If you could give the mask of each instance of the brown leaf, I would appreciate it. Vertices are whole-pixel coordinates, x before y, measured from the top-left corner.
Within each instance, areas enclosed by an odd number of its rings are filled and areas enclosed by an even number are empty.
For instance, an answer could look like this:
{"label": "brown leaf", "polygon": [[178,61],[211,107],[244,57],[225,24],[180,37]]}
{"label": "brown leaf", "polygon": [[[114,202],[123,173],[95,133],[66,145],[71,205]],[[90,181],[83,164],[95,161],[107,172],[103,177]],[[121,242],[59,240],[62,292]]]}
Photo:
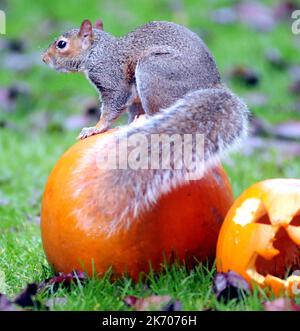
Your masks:
{"label": "brown leaf", "polygon": [[181,305],[178,301],[174,301],[171,296],[167,295],[160,296],[156,295],[154,295],[144,298],[140,298],[133,296],[129,296],[124,299],[124,303],[128,305],[130,307],[137,311],[146,311],[150,310],[169,311],[173,310],[181,309]]}
{"label": "brown leaf", "polygon": [[235,23],[237,20],[237,16],[235,8],[231,7],[222,7],[224,8],[220,8],[212,12],[212,20],[217,23],[219,24],[226,25]]}
{"label": "brown leaf", "polygon": [[40,54],[38,53],[34,54],[22,53],[12,52],[3,57],[2,62],[2,67],[8,70],[20,72],[31,70],[33,67],[38,65],[41,63]]}
{"label": "brown leaf", "polygon": [[10,52],[21,53],[25,53],[26,49],[26,45],[24,41],[25,40],[17,39],[9,39],[7,43],[7,48]]}
{"label": "brown leaf", "polygon": [[237,14],[239,19],[241,23],[247,25],[256,30],[265,32],[272,31],[276,24],[276,22],[273,16],[273,12],[271,8],[256,1],[241,1],[236,7]]}
{"label": "brown leaf", "polygon": [[14,303],[22,307],[31,307],[40,306],[40,303],[36,301],[33,297],[37,294],[38,286],[37,284],[33,283],[32,284],[28,284],[26,288],[15,298]]}
{"label": "brown leaf", "polygon": [[281,298],[271,301],[267,301],[263,303],[264,309],[266,311],[300,311],[300,305],[297,305],[292,299],[286,298]]}
{"label": "brown leaf", "polygon": [[272,131],[272,127],[270,124],[260,117],[254,115],[250,117],[250,134],[254,136],[263,136],[270,135],[271,129]]}
{"label": "brown leaf", "polygon": [[0,110],[9,111],[13,111],[15,108],[16,101],[19,97],[28,98],[30,95],[30,89],[27,85],[23,84],[15,84],[8,87],[0,87]]}
{"label": "brown leaf", "polygon": [[260,78],[257,72],[251,68],[246,67],[242,66],[235,66],[229,73],[229,77],[235,80],[248,86],[256,86],[259,84],[260,80]]}
{"label": "brown leaf", "polygon": [[17,306],[4,295],[2,294],[0,294],[0,311],[14,311],[18,310]]}
{"label": "brown leaf", "polygon": [[85,282],[87,280],[87,276],[84,272],[80,271],[74,271],[72,272],[67,274],[63,273],[59,273],[59,274],[53,277],[47,279],[38,285],[39,290],[43,289],[48,286],[52,287],[52,291],[56,291],[60,285],[64,286],[65,288],[70,289],[72,283],[80,282],[81,283]]}
{"label": "brown leaf", "polygon": [[243,298],[244,295],[250,293],[250,287],[247,281],[240,275],[233,271],[230,271],[226,273],[217,273],[214,279],[213,284],[213,290],[218,300],[223,299],[227,301],[235,298],[239,300]]}
{"label": "brown leaf", "polygon": [[283,0],[285,1],[281,1],[275,6],[273,14],[276,19],[281,20],[287,20],[291,18],[291,16],[292,12],[298,9],[299,9],[299,4],[295,1],[287,0]]}
{"label": "brown leaf", "polygon": [[[287,158],[292,158],[300,156],[300,143],[296,142],[278,139],[265,138],[252,136],[249,136],[243,145],[242,153],[248,156],[252,154],[257,151],[262,153],[265,159],[269,156],[265,153],[268,151],[277,151],[280,156],[280,159]],[[269,157],[273,156],[270,153]]]}
{"label": "brown leaf", "polygon": [[279,138],[283,139],[300,140],[300,121],[291,121],[283,123],[282,123],[274,127],[272,131],[273,131],[273,134]]}

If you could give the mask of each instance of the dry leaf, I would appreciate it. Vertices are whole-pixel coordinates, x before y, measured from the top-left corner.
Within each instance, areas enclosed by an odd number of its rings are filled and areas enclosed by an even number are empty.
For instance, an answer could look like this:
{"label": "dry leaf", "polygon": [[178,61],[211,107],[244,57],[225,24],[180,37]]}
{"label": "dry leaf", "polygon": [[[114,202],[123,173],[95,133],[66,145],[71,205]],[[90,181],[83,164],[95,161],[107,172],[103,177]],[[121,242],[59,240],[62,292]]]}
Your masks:
{"label": "dry leaf", "polygon": [[155,295],[154,295],[147,297],[143,298],[139,298],[134,296],[129,296],[124,299],[125,304],[137,311],[159,310],[160,311],[171,311],[180,310],[181,308],[181,304],[177,301],[173,300],[171,296],[167,295],[161,296]]}
{"label": "dry leaf", "polygon": [[300,305],[298,305],[292,300],[288,298],[281,298],[271,301],[267,301],[263,303],[264,309],[266,311],[300,311]]}
{"label": "dry leaf", "polygon": [[242,299],[244,295],[250,293],[250,288],[248,282],[241,276],[233,271],[230,271],[226,273],[217,273],[214,279],[213,284],[213,290],[218,300],[223,299],[226,301],[233,299],[238,299],[238,300]]}

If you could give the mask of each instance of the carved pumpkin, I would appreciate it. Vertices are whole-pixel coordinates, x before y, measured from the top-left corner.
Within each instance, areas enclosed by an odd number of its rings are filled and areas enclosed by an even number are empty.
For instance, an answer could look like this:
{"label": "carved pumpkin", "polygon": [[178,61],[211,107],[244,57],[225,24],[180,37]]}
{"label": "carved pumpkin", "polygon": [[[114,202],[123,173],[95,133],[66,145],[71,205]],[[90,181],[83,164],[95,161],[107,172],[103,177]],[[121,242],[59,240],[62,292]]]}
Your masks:
{"label": "carved pumpkin", "polygon": [[[87,197],[86,191],[94,192],[95,178],[105,175],[105,170],[96,169],[96,161],[91,163],[90,168],[85,169],[94,179],[89,181],[87,186],[75,173],[84,157],[96,158],[93,146],[100,143],[106,134],[101,134],[78,142],[65,153],[57,163],[49,177],[43,197],[41,219],[42,239],[45,252],[49,262],[57,272],[69,272],[75,269],[83,269],[91,274],[94,266],[97,273],[103,275],[111,266],[116,278],[127,273],[136,280],[141,272],[149,272],[149,262],[154,270],[160,270],[161,264],[166,260],[171,263],[175,258],[181,261],[185,260],[188,266],[207,259],[215,260],[215,248],[220,227],[233,201],[232,190],[226,174],[221,166],[217,166],[206,173],[204,180],[193,181],[182,187],[166,195],[162,196],[152,210],[146,212],[138,219],[133,221],[129,228],[125,225],[109,236],[103,232],[103,225],[107,225],[111,220],[107,215],[103,215],[99,209]],[[74,190],[81,188],[81,194],[74,194]],[[75,212],[85,209],[85,214]],[[110,187],[102,187],[109,193]]]}
{"label": "carved pumpkin", "polygon": [[300,292],[300,276],[292,275],[293,271],[300,269],[300,180],[294,179],[272,179],[255,184],[244,192],[235,202],[231,208],[221,228],[217,246],[217,267],[218,271],[226,272],[232,270],[240,274],[252,284],[257,284],[262,287],[268,287],[272,289],[275,295],[288,294],[292,296]]}

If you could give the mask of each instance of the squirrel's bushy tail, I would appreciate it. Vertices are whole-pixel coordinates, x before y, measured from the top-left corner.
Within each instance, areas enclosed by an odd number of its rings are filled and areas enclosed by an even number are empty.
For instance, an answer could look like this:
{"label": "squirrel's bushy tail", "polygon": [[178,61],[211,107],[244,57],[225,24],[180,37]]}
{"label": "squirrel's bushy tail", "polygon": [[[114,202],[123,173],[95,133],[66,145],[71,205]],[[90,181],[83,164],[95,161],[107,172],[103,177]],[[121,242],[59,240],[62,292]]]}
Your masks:
{"label": "squirrel's bushy tail", "polygon": [[[132,137],[136,136],[142,145],[143,140],[138,137],[146,137],[149,143],[153,135],[165,135],[170,136],[178,134],[182,137],[184,135],[202,135],[204,144],[203,155],[204,167],[208,168],[231,148],[237,145],[247,133],[248,111],[245,103],[225,87],[193,91],[170,107],[140,123],[121,128],[113,137],[109,137],[90,154],[102,155],[111,152],[116,141],[121,142],[126,138],[128,142]],[[91,191],[91,198],[101,211],[106,213],[112,220],[108,226],[108,231],[114,231],[120,226],[130,226],[131,222],[158,200],[161,195],[182,184],[189,178],[191,170],[184,160],[179,160],[170,163],[170,167],[166,169],[159,168],[154,169],[150,167],[142,169],[132,169],[129,165],[128,169],[106,169],[100,177],[95,177],[94,182],[86,183]],[[147,150],[146,156],[155,155],[161,159],[164,149],[160,143],[154,147],[150,144]],[[198,174],[194,173],[193,178],[200,178],[203,173],[201,166]],[[128,157],[135,147],[129,146],[126,152]],[[196,147],[193,142],[192,154],[194,158],[196,153]]]}

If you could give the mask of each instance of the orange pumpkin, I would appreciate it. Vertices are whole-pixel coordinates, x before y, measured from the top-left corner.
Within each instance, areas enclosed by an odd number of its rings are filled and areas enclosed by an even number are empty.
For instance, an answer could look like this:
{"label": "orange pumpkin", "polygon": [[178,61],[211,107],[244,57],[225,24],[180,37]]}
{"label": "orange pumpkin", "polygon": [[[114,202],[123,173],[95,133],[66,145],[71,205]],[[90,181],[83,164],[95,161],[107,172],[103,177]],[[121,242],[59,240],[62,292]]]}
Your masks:
{"label": "orange pumpkin", "polygon": [[[176,258],[180,261],[185,260],[188,265],[193,265],[198,260],[215,259],[215,248],[220,227],[228,210],[233,202],[232,190],[226,174],[220,165],[207,172],[204,179],[190,182],[184,186],[161,197],[153,209],[144,213],[128,227],[124,226],[109,236],[104,232],[102,226],[112,221],[108,216],[103,214],[87,197],[86,191],[92,192],[95,184],[95,176],[105,176],[105,170],[95,168],[96,161],[91,163],[91,167],[84,170],[94,175],[88,184],[82,182],[80,176],[75,176],[76,170],[80,169],[81,159],[87,156],[96,160],[96,154],[92,147],[100,143],[106,134],[101,134],[78,142],[65,153],[57,163],[48,180],[43,197],[41,219],[42,240],[45,252],[49,262],[56,271],[68,273],[73,270],[84,270],[91,274],[93,269],[100,275],[104,274],[111,266],[116,277],[128,273],[132,278],[137,279],[140,272],[149,272],[149,262],[154,270],[159,270],[164,260],[171,262]],[[81,193],[74,195],[74,188],[82,188]],[[76,213],[80,210],[84,210],[86,214]],[[109,194],[109,187],[102,188]]]}
{"label": "orange pumpkin", "polygon": [[220,232],[217,247],[217,269],[221,272],[232,270],[240,274],[252,284],[257,284],[262,287],[271,288],[275,295],[286,294],[293,296],[300,292],[300,276],[294,275],[293,271],[300,269],[300,180],[294,179],[272,179],[255,184],[244,192],[235,202],[227,215]]}

